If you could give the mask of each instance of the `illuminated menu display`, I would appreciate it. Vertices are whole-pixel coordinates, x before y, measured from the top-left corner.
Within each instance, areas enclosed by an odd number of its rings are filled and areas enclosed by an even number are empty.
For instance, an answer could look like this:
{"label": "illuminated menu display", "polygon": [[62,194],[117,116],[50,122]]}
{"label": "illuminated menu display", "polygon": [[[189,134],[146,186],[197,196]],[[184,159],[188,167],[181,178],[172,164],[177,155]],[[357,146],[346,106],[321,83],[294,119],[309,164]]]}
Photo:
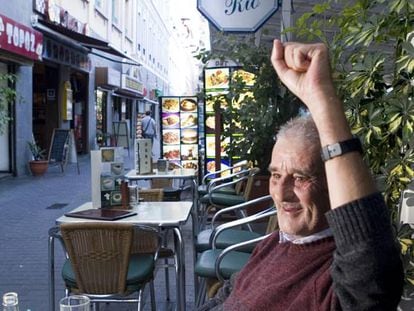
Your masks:
{"label": "illuminated menu display", "polygon": [[198,133],[198,98],[194,96],[185,97],[160,97],[161,109],[161,151],[162,157],[185,168],[189,168],[198,169],[198,161],[199,155],[198,144],[199,140]]}

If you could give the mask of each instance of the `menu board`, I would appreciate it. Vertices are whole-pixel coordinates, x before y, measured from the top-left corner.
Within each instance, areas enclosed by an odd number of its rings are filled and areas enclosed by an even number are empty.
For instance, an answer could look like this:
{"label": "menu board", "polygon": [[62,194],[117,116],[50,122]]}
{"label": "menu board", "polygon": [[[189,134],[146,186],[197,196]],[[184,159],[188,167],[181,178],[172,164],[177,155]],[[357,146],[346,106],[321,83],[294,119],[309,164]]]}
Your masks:
{"label": "menu board", "polygon": [[198,160],[199,156],[198,147],[198,99],[194,96],[172,96],[170,97],[160,97],[161,110],[161,151],[162,157],[185,168],[189,168],[198,169]]}
{"label": "menu board", "polygon": [[[220,99],[220,95],[227,95],[232,82],[236,79],[241,79],[245,84],[245,93],[239,94],[238,99],[240,101],[246,96],[253,96],[249,89],[255,82],[255,75],[246,71],[229,67],[220,67],[218,68],[208,68],[204,70],[204,82],[206,95],[213,96],[214,100],[207,99],[205,105],[204,121],[206,150],[205,165],[205,173],[210,173],[217,170],[217,159],[219,159],[219,164],[221,170],[231,165],[232,161],[241,157],[229,158],[225,151],[226,146],[232,142],[230,137],[224,138],[221,133],[222,129],[230,125],[224,123],[217,108],[226,109],[227,102]],[[240,102],[233,100],[231,104],[236,109]],[[232,137],[242,134],[235,132]],[[220,141],[220,147],[215,146]]]}

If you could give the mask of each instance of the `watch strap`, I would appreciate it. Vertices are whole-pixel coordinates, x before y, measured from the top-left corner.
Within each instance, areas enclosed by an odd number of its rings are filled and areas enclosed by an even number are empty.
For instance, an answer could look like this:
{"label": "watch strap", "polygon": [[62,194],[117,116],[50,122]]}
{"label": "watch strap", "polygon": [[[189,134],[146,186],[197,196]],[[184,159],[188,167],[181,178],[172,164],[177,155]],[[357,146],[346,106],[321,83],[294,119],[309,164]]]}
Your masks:
{"label": "watch strap", "polygon": [[328,145],[324,146],[322,149],[321,154],[323,161],[327,161],[331,159],[342,155],[351,152],[357,151],[361,153],[363,152],[361,143],[359,139],[360,138],[354,137],[353,138],[343,141]]}

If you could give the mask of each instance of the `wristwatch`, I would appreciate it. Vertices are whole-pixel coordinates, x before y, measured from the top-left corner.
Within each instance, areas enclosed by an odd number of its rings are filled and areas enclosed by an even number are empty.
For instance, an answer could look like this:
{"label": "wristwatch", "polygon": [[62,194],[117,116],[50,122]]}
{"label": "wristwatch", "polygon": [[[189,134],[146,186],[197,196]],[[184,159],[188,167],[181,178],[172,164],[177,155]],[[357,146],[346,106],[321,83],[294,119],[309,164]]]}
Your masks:
{"label": "wristwatch", "polygon": [[335,157],[340,156],[349,152],[357,151],[361,153],[362,154],[363,152],[361,143],[359,139],[360,138],[358,138],[354,136],[353,138],[340,142],[324,146],[321,151],[321,154],[323,161],[327,161]]}

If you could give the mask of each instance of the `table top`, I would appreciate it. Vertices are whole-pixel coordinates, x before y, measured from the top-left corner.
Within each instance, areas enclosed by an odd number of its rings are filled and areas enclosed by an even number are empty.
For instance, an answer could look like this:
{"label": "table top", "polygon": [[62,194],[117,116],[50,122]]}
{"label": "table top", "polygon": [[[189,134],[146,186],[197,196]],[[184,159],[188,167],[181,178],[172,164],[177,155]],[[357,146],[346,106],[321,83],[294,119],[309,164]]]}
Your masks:
{"label": "table top", "polygon": [[192,179],[196,178],[196,170],[192,169],[185,169],[180,168],[165,172],[158,172],[157,169],[154,169],[154,172],[149,174],[137,174],[135,169],[130,170],[125,176],[127,179],[134,180],[139,180],[163,178],[182,179]]}
{"label": "table top", "polygon": [[[166,227],[170,226],[175,227],[185,223],[190,215],[191,209],[193,203],[189,201],[177,201],[175,202],[142,202],[134,207],[132,210],[138,214],[136,215],[116,220],[114,222],[150,225],[154,225]],[[103,220],[97,220],[69,217],[63,215],[56,220],[57,224],[65,223],[88,222],[100,222]],[[80,211],[93,208],[92,202],[87,202],[71,211],[71,212]]]}

